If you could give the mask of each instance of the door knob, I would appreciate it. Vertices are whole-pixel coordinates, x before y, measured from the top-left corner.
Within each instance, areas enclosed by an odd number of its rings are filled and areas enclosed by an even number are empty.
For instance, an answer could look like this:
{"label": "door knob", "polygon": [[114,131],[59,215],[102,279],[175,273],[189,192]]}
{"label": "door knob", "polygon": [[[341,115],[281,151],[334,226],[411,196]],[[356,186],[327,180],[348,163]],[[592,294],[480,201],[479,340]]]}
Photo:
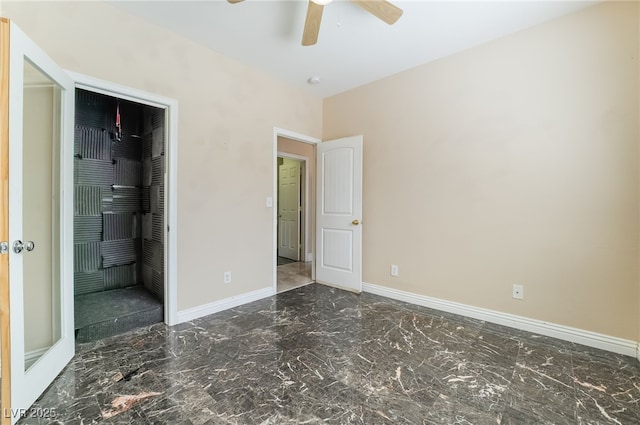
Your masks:
{"label": "door knob", "polygon": [[16,240],[13,245],[13,251],[17,254],[21,253],[23,251],[24,245],[22,241],[20,240]]}
{"label": "door knob", "polygon": [[357,226],[357,225],[361,224],[360,223],[358,219],[356,219],[352,221],[352,224]]}
{"label": "door knob", "polygon": [[16,240],[13,245],[13,250],[16,254],[20,253],[25,249],[29,252],[34,250],[35,248],[35,243],[32,241],[28,241],[24,243],[20,240]]}

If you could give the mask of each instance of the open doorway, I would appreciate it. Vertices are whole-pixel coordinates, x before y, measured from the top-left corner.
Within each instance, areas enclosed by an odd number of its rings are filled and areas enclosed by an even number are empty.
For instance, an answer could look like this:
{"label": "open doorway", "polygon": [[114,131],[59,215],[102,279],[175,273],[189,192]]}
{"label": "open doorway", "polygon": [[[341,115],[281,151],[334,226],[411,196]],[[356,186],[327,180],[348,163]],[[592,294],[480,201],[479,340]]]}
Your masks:
{"label": "open doorway", "polygon": [[74,151],[74,294],[76,343],[90,342],[143,326],[164,321],[165,271],[165,154],[166,126],[164,109],[82,89],[76,89],[76,105]]}
{"label": "open doorway", "polygon": [[290,290],[314,282],[314,270],[313,266],[315,242],[314,238],[315,220],[315,193],[313,189],[315,185],[315,145],[282,136],[277,136],[276,178],[276,289],[278,293]]}

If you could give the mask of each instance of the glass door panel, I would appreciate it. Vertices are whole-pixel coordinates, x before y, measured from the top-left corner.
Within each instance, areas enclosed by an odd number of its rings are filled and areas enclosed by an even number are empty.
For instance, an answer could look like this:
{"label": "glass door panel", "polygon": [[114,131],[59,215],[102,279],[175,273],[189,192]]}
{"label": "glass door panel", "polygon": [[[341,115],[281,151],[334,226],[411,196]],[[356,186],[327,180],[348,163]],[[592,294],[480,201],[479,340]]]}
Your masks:
{"label": "glass door panel", "polygon": [[61,87],[25,58],[24,63],[23,98],[23,165],[22,169],[23,187],[23,228],[23,250],[24,330],[24,366],[26,371],[61,338],[60,291],[60,166]]}

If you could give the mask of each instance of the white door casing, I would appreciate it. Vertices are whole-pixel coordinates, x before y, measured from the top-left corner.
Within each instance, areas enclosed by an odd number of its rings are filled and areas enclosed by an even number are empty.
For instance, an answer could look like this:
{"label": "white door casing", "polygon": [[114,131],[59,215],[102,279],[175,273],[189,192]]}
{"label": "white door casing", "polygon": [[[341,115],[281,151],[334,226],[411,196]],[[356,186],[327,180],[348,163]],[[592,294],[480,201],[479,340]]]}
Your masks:
{"label": "white door casing", "polygon": [[323,142],[317,145],[317,195],[316,236],[316,281],[333,286],[360,293],[362,286],[362,163],[363,139],[361,135]]}
{"label": "white door casing", "polygon": [[296,160],[288,158],[283,158],[283,163],[279,168],[278,212],[279,245],[278,250],[278,255],[295,261],[300,261],[300,173],[301,163]]}
{"label": "white door casing", "polygon": [[[279,154],[278,149],[278,138],[282,137],[316,146],[321,140],[310,136],[277,127],[274,127],[272,137],[272,161],[273,165],[272,188],[272,194],[276,195],[278,188],[277,169],[278,165],[277,162]],[[277,208],[272,208],[272,273],[272,282],[273,294],[277,294],[277,264],[278,236],[277,232],[278,228]],[[315,280],[315,254],[312,254],[311,260],[314,265],[312,267],[312,279]],[[309,188],[308,179],[306,175],[306,187]],[[283,156],[294,156],[285,152]],[[315,231],[315,228],[309,231]]]}
{"label": "white door casing", "polygon": [[164,316],[165,323],[171,326],[179,323],[177,304],[177,235],[178,231],[177,212],[177,190],[178,120],[178,104],[177,100],[92,77],[67,70],[66,72],[74,79],[77,88],[165,110],[165,160],[168,168],[165,172],[165,229],[164,240],[167,241],[165,245],[165,273]]}
{"label": "white door casing", "polygon": [[[73,297],[73,257],[69,254],[73,252],[73,141],[74,81],[15,25],[10,23],[10,33],[9,162],[9,244],[34,239],[35,251],[10,252],[11,383],[12,411],[29,408],[74,355]],[[32,300],[24,294],[30,285],[27,265],[37,259],[38,264],[49,262],[51,269],[49,286],[45,283],[51,302],[49,329],[50,342],[41,348],[38,355],[25,367],[25,348],[31,341],[25,341],[25,332],[32,327],[34,318],[24,313]],[[33,193],[23,193],[36,173],[41,172],[36,161],[32,164],[26,154],[39,151],[34,143],[42,143],[42,152],[49,151],[49,160],[52,198],[48,200],[49,215],[44,218],[51,221],[49,234],[34,229],[32,217],[38,213],[29,205],[35,205],[30,196],[37,196]],[[51,139],[33,140],[25,139],[23,131],[25,119],[32,119],[33,110],[25,111],[24,106],[31,96],[31,91],[42,92],[42,87],[50,89],[52,119],[50,131]],[[14,424],[20,418],[14,414],[11,420]],[[38,279],[47,274],[38,274]],[[37,96],[41,100],[47,97]]]}

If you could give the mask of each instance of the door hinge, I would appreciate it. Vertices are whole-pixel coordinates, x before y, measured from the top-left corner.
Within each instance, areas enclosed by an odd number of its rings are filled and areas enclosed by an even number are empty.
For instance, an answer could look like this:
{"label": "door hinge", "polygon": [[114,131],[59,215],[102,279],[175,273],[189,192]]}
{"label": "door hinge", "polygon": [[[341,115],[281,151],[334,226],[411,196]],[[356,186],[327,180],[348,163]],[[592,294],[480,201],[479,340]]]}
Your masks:
{"label": "door hinge", "polygon": [[168,224],[167,227],[167,232],[169,232],[170,228]]}
{"label": "door hinge", "polygon": [[4,241],[2,242],[0,242],[0,254],[8,254],[8,242]]}

